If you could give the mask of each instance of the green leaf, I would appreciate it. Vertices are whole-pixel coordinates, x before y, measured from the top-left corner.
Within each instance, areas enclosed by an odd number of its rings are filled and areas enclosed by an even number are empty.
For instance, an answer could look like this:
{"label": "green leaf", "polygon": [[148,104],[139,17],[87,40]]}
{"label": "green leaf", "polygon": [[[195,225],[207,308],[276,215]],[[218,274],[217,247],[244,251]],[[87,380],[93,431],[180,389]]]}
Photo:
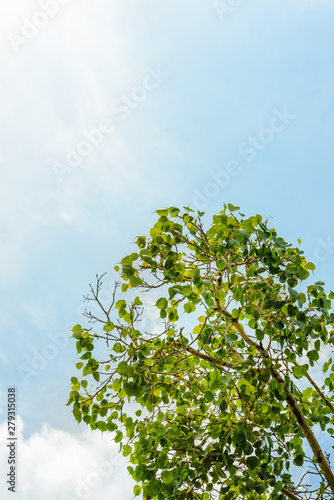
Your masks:
{"label": "green leaf", "polygon": [[253,232],[254,228],[251,220],[249,219],[241,222],[241,228],[247,232],[248,233],[249,233]]}
{"label": "green leaf", "polygon": [[105,432],[107,430],[107,426],[106,422],[102,421],[99,421],[95,423],[97,428],[102,432]]}
{"label": "green leaf", "polygon": [[239,314],[239,310],[234,308],[232,311],[232,318],[236,319],[237,317],[238,319],[240,312]]}
{"label": "green leaf", "polygon": [[125,308],[126,306],[126,301],[124,300],[118,300],[115,305],[116,309],[120,310],[121,309]]}
{"label": "green leaf", "polygon": [[289,287],[288,288],[289,293],[292,298],[297,298],[298,300],[299,296],[299,293],[295,290]]}
{"label": "green leaf", "polygon": [[170,215],[173,217],[177,216],[179,214],[180,210],[178,208],[174,207],[170,207],[168,210]]}
{"label": "green leaf", "polygon": [[130,455],[132,451],[132,447],[130,445],[126,444],[123,448],[123,456],[126,457]]}
{"label": "green leaf", "polygon": [[323,372],[327,373],[326,372],[328,371],[329,367],[330,366],[332,362],[332,358],[331,358],[326,362],[324,363],[323,368]]}
{"label": "green leaf", "polygon": [[184,311],[187,313],[191,313],[195,311],[196,309],[195,305],[193,303],[189,302],[184,304]]}
{"label": "green leaf", "polygon": [[236,211],[240,209],[240,207],[234,206],[233,205],[229,203],[228,206],[229,211],[232,212]]}
{"label": "green leaf", "polygon": [[122,344],[120,342],[116,342],[113,346],[113,351],[117,353],[121,353],[122,351]]}
{"label": "green leaf", "polygon": [[86,360],[91,358],[92,354],[91,352],[85,352],[81,357],[82,360]]}
{"label": "green leaf", "polygon": [[307,353],[308,358],[312,361],[318,361],[319,359],[319,355],[317,351],[316,350],[312,350]]}
{"label": "green leaf", "polygon": [[171,472],[166,470],[161,473],[161,479],[165,484],[169,484],[173,482],[174,480],[174,478]]}
{"label": "green leaf", "polygon": [[108,320],[106,324],[104,325],[103,330],[107,332],[114,330],[115,326],[112,322]]}
{"label": "green leaf", "polygon": [[76,325],[72,328],[72,332],[75,333],[82,333],[82,329],[81,325],[78,324]]}
{"label": "green leaf", "polygon": [[250,456],[246,458],[246,462],[248,466],[250,469],[254,469],[259,466],[259,461],[258,457],[254,456]]}
{"label": "green leaf", "polygon": [[123,440],[123,435],[122,431],[117,431],[115,436],[114,441],[117,443],[121,442],[122,438]]}
{"label": "green leaf", "polygon": [[309,367],[308,364],[303,364],[305,365],[298,365],[293,367],[293,375],[298,379],[302,378],[307,372]]}
{"label": "green leaf", "polygon": [[73,410],[73,414],[77,422],[80,423],[82,419],[82,415],[81,411],[77,408],[74,408]]}
{"label": "green leaf", "polygon": [[122,361],[118,364],[117,371],[120,375],[126,375],[128,371],[128,365],[125,361]]}
{"label": "green leaf", "polygon": [[120,391],[120,390],[122,386],[122,380],[120,379],[114,379],[113,383],[112,384],[112,389],[117,392]]}
{"label": "green leaf", "polygon": [[304,462],[304,458],[303,455],[298,455],[294,458],[293,463],[297,466],[302,466]]}
{"label": "green leaf", "polygon": [[210,391],[206,391],[204,395],[205,399],[209,402],[212,402],[214,399],[214,394]]}
{"label": "green leaf", "polygon": [[168,305],[168,302],[166,298],[162,297],[163,298],[159,298],[156,302],[156,307],[159,309],[166,309]]}
{"label": "green leaf", "polygon": [[142,490],[141,486],[137,485],[135,485],[133,489],[134,494],[135,496],[139,496],[140,495]]}
{"label": "green leaf", "polygon": [[134,305],[139,306],[143,305],[143,303],[138,296],[136,298],[135,296],[134,302],[133,300]]}
{"label": "green leaf", "polygon": [[169,213],[169,210],[167,209],[160,209],[155,212],[160,216],[164,216],[167,217]]}
{"label": "green leaf", "polygon": [[146,244],[146,237],[144,236],[138,236],[137,239],[137,245],[140,249],[145,248]]}

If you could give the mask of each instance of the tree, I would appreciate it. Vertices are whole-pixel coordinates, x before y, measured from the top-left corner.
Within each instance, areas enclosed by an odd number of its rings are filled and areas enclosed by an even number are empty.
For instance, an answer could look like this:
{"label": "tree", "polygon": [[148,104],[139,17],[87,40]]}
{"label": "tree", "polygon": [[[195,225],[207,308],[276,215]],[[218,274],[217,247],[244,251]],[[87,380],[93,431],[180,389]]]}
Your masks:
{"label": "tree", "polygon": [[[325,291],[323,281],[305,282],[316,266],[307,260],[301,250],[285,242],[260,214],[247,218],[230,204],[214,217],[212,223],[206,230],[203,212],[195,212],[188,207],[157,210],[158,220],[150,231],[150,237],[140,236],[136,238],[137,251],[125,257],[115,268],[124,284],[116,283],[112,302],[107,308],[100,299],[102,276],[86,299],[96,301],[104,318],[86,310],[87,317],[101,325],[100,332],[77,325],[72,329],[80,359],[76,366],[82,374],[81,382],[73,376],[68,405],[72,404],[75,419],[103,432],[113,432],[123,454],[129,457],[129,472],[135,481],[134,494],[147,499],[284,499],[313,499],[334,498],[334,476],[330,466],[331,437],[334,433],[334,372],[318,383],[320,367],[325,373],[333,364],[329,356],[334,340],[332,333],[334,321],[331,305],[334,293]],[[93,358],[93,350],[99,342],[106,342],[107,361]],[[152,319],[153,310],[158,316]]]}

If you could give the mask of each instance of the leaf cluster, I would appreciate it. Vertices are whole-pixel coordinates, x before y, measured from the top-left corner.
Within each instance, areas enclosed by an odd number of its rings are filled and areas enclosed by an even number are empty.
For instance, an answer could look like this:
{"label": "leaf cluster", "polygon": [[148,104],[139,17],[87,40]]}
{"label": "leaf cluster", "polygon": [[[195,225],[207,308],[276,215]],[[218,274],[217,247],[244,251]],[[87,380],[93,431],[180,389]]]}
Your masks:
{"label": "leaf cluster", "polygon": [[[231,205],[227,205],[219,214],[215,215],[209,228],[204,227],[202,212],[194,212],[188,207],[157,210],[158,218],[149,235],[136,237],[137,251],[123,258],[116,270],[120,272],[122,295],[141,292],[130,300],[115,299],[110,309],[101,308],[104,314],[102,331],[97,333],[77,325],[73,329],[79,361],[76,366],[80,373],[79,379],[73,376],[69,402],[77,422],[83,421],[93,429],[112,432],[124,455],[129,457],[129,473],[138,484],[134,489],[134,495],[149,499],[234,499],[331,498],[330,466],[320,465],[327,462],[312,429],[316,424],[327,437],[334,433],[333,371],[328,375],[322,388],[311,377],[312,368],[319,367],[321,353],[331,348],[334,317],[330,304],[334,294],[325,292],[324,282],[303,285],[315,268],[299,248],[285,242],[260,214],[247,218]],[[161,329],[151,324],[151,333],[140,330],[140,317],[144,313],[144,291],[153,295]],[[97,341],[106,342],[108,358],[100,361],[92,355]],[[307,470],[300,485],[293,481],[293,469],[300,466]],[[319,482],[313,489],[306,480],[308,471],[317,476]],[[333,366],[331,357],[323,365],[324,373]],[[312,453],[307,453],[306,442],[311,446]]]}

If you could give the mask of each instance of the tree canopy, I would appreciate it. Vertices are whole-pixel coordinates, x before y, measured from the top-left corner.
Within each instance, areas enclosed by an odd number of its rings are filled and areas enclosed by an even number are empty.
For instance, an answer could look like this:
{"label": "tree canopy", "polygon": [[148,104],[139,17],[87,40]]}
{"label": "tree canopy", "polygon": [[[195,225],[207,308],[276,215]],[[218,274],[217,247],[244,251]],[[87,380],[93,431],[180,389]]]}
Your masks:
{"label": "tree canopy", "polygon": [[[99,330],[76,325],[73,330],[79,362],[75,365],[81,375],[72,378],[68,405],[72,405],[75,419],[103,432],[111,432],[121,451],[129,460],[128,470],[135,482],[134,495],[156,500],[173,499],[334,499],[334,477],[330,463],[334,418],[334,370],[330,356],[334,339],[332,334],[334,319],[331,304],[334,292],[326,292],[322,281],[310,282],[310,274],[316,266],[306,259],[301,248],[293,246],[277,235],[269,220],[259,215],[247,217],[229,203],[208,223],[204,212],[195,212],[188,207],[157,210],[158,219],[148,235],[136,237],[136,251],[126,256],[115,269],[121,279],[115,285],[112,303],[106,306],[99,297],[103,277],[99,277],[88,298],[99,305],[102,317],[87,311],[88,318],[99,326]],[[99,360],[93,349],[105,342],[105,358]]]}

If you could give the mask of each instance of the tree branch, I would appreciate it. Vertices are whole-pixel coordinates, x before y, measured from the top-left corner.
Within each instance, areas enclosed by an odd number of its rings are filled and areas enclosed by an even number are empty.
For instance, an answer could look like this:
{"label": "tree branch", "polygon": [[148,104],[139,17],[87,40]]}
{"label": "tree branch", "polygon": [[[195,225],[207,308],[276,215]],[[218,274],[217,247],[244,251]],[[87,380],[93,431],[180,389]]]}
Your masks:
{"label": "tree branch", "polygon": [[283,487],[281,491],[284,495],[293,500],[301,500],[300,496],[297,496],[295,495],[290,491]]}
{"label": "tree branch", "polygon": [[[287,403],[298,424],[303,432],[314,454],[323,474],[327,481],[327,482],[334,496],[334,475],[326,458],[315,436],[298,403],[278,371],[271,365],[271,373],[273,378],[278,382],[282,384],[287,395],[286,398]],[[263,358],[272,359],[265,351],[261,345],[254,341],[247,335],[242,326],[237,319],[234,319],[230,313],[221,307],[216,307],[224,316],[228,318],[235,327],[244,341],[249,345],[255,346],[261,354]]]}

